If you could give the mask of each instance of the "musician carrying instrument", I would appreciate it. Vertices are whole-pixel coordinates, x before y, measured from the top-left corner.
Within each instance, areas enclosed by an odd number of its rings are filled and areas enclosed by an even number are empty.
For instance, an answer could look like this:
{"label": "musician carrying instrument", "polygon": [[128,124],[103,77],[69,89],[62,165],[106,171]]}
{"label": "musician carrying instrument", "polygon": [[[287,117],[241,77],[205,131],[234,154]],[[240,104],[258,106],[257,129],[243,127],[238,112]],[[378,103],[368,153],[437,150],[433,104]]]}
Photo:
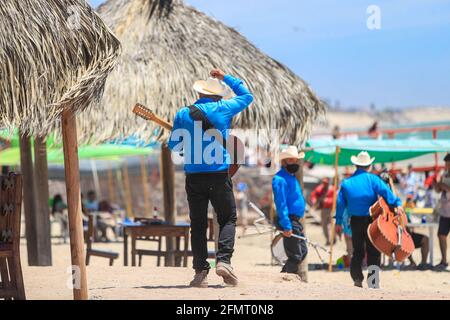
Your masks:
{"label": "musician carrying instrument", "polygon": [[[370,208],[370,213],[372,217],[373,221],[368,228],[368,236],[371,242],[377,250],[386,255],[393,258],[396,262],[403,262],[414,252],[415,248],[413,240],[406,228],[407,221],[407,217],[404,212],[400,213],[395,212],[396,209],[390,207],[381,196],[378,201]],[[395,193],[391,177],[389,183],[394,193]]]}

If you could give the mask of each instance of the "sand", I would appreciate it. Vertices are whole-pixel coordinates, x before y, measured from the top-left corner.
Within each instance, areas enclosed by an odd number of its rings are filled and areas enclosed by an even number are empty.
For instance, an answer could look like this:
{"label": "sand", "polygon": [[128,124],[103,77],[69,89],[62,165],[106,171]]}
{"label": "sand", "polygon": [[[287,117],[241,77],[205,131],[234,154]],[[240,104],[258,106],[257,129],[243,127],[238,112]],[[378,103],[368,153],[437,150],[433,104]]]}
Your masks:
{"label": "sand", "polygon": [[[123,267],[121,243],[103,244],[95,244],[94,248],[103,248],[119,252],[120,256],[113,267],[109,267],[106,259],[93,257],[88,269],[89,297],[94,300],[111,299],[177,299],[181,300],[188,299],[200,300],[211,299],[236,299],[240,300],[259,299],[333,299],[337,300],[348,299],[450,299],[450,273],[438,273],[430,271],[382,271],[381,276],[381,289],[361,289],[353,287],[348,271],[341,271],[330,273],[323,271],[309,271],[309,284],[300,283],[297,279],[283,279],[279,266],[272,266],[269,248],[270,235],[237,239],[235,256],[233,262],[241,284],[236,288],[223,287],[221,279],[212,272],[209,278],[210,287],[206,289],[192,289],[187,286],[192,276],[192,270],[188,268],[157,268],[155,258],[144,258],[142,267]],[[67,269],[70,264],[69,244],[54,244],[53,249],[54,267],[23,267],[27,299],[72,299],[72,291],[66,286],[70,279]],[[319,226],[310,225],[307,230],[311,238],[323,242]],[[335,250],[336,256],[342,255],[344,251],[343,242],[339,242]],[[312,250],[309,255],[309,263],[316,263],[320,261]],[[23,262],[26,266],[26,249],[23,244],[22,249]],[[439,252],[435,250],[435,256],[439,256]]]}

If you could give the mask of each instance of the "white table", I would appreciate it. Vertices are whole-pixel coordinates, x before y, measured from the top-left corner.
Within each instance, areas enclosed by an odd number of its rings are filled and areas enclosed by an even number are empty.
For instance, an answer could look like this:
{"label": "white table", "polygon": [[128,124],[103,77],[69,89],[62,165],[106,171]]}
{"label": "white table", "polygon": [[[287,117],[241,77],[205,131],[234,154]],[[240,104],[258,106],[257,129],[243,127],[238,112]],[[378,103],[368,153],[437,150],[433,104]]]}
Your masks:
{"label": "white table", "polygon": [[412,229],[423,228],[427,228],[429,231],[429,244],[430,262],[432,266],[434,262],[434,237],[436,234],[436,230],[440,224],[436,223],[409,223],[407,226]]}

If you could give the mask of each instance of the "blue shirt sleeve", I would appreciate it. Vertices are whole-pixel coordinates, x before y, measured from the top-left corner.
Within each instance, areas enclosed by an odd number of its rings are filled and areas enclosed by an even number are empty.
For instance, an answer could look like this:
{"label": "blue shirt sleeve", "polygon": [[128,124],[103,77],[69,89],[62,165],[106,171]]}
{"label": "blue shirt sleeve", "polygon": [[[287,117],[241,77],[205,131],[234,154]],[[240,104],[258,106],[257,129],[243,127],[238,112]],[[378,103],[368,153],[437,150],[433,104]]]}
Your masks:
{"label": "blue shirt sleeve", "polygon": [[181,143],[183,140],[181,136],[179,140],[174,139],[173,137],[173,133],[177,130],[181,128],[181,119],[180,112],[178,112],[175,117],[172,130],[170,137],[168,141],[168,145],[169,149],[175,152],[182,152],[182,143]]}
{"label": "blue shirt sleeve", "polygon": [[289,217],[288,209],[286,199],[286,188],[287,186],[285,182],[275,177],[272,182],[273,194],[277,212],[278,220],[281,227],[286,231],[292,230],[292,226]]}
{"label": "blue shirt sleeve", "polygon": [[397,207],[402,206],[402,202],[401,202],[400,198],[396,197],[391,190],[386,184],[385,182],[381,180],[378,176],[373,175],[372,177],[372,181],[375,192],[379,195],[383,197],[386,202],[391,206],[393,206]]}
{"label": "blue shirt sleeve", "polygon": [[345,195],[344,186],[342,185],[337,198],[336,213],[336,225],[342,225],[343,223],[343,219],[344,213],[346,209],[347,205],[347,203]]}
{"label": "blue shirt sleeve", "polygon": [[227,100],[223,100],[226,107],[228,107],[231,114],[233,116],[241,112],[249,106],[253,102],[254,98],[253,96],[244,84],[242,80],[234,77],[230,75],[225,75],[224,82],[232,89],[236,96],[234,98]]}

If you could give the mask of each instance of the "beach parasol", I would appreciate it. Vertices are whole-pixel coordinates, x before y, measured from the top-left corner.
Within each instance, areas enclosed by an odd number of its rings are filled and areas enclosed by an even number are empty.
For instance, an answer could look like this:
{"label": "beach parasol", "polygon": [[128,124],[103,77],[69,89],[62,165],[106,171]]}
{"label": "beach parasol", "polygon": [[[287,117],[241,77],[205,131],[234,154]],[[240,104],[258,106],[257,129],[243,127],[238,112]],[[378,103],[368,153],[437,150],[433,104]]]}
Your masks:
{"label": "beach parasol", "polygon": [[[87,281],[85,267],[77,150],[76,112],[85,110],[102,95],[106,78],[114,66],[120,50],[120,43],[88,4],[83,0],[49,0],[45,1],[25,0],[5,0],[0,3],[0,125],[9,129],[18,128],[22,138],[28,135],[43,137],[56,127],[61,127],[63,138],[70,236],[74,286],[74,298],[79,299],[87,299]],[[31,167],[31,152],[23,156],[22,170],[24,175],[24,185],[34,185],[33,172],[25,169]],[[37,222],[36,217],[27,216],[27,231]],[[24,198],[25,205],[30,204],[25,193]]]}

